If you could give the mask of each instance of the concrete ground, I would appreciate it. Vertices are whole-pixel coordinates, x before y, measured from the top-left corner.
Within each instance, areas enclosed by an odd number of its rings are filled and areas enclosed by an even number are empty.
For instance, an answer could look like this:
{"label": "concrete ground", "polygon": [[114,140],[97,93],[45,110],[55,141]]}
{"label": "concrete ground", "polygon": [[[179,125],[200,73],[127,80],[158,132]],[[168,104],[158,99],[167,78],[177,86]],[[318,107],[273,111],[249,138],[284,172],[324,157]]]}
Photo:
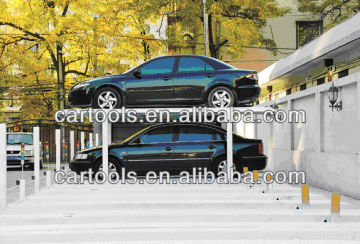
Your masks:
{"label": "concrete ground", "polygon": [[185,242],[208,243],[243,243],[360,243],[360,201],[341,197],[341,216],[336,218],[334,222],[323,222],[330,214],[330,193],[311,188],[310,199],[311,203],[309,207],[297,209],[301,204],[301,188],[287,185],[275,185],[274,190],[263,193],[265,187],[259,184],[251,188],[247,185],[222,185],[218,184],[198,185],[182,185],[176,184],[164,185],[154,184],[96,185],[87,184],[83,185],[53,185],[50,189],[43,188],[40,193],[29,196],[24,202],[13,203],[0,213],[0,243],[117,243],[121,241],[136,243],[181,243]]}
{"label": "concrete ground", "polygon": [[[7,171],[7,203],[10,204],[17,201],[19,198],[19,186],[16,185],[16,181],[22,178],[22,177],[25,179],[26,183],[26,196],[29,196],[33,194],[35,189],[35,185],[33,180],[32,179],[33,174],[34,176],[34,171],[30,169],[25,169],[22,174],[22,172],[20,167],[9,167]],[[44,173],[43,169],[40,173],[40,187],[44,187],[46,184]]]}

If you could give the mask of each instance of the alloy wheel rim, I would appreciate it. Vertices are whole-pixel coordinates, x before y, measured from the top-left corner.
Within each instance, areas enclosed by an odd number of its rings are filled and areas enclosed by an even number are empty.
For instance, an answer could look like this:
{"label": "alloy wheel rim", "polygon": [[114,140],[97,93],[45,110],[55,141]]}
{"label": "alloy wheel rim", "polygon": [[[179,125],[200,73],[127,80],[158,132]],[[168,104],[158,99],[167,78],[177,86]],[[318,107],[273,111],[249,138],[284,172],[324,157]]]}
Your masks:
{"label": "alloy wheel rim", "polygon": [[[227,173],[228,163],[227,165],[227,160],[224,160],[220,162],[218,166],[218,172],[223,172]],[[232,167],[233,171],[233,172],[237,170],[236,169],[234,162]]]}
{"label": "alloy wheel rim", "polygon": [[229,107],[231,103],[231,97],[228,91],[224,90],[219,90],[214,93],[212,97],[212,103],[214,107],[220,107],[218,108],[225,107]]}
{"label": "alloy wheel rim", "polygon": [[[111,162],[109,162],[108,165],[108,170],[109,174],[111,172],[117,172],[115,164]],[[103,165],[101,164],[99,168],[99,171],[103,171]]]}
{"label": "alloy wheel rim", "polygon": [[109,91],[105,91],[101,93],[98,98],[98,104],[101,109],[112,109],[116,106],[118,101],[116,96],[113,92]]}

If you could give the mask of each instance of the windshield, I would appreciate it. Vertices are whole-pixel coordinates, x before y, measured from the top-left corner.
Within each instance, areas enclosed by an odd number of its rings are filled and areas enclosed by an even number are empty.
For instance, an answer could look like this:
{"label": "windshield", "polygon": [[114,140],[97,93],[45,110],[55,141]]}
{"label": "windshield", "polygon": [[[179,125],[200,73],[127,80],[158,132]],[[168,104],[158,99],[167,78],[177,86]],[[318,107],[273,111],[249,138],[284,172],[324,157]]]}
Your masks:
{"label": "windshield", "polygon": [[121,142],[122,143],[123,143],[127,142],[131,140],[143,132],[149,128],[145,128],[132,135],[126,139]]}
{"label": "windshield", "polygon": [[8,134],[7,137],[7,144],[13,145],[16,144],[20,144],[22,143],[32,145],[33,143],[33,136],[30,134]]}
{"label": "windshield", "polygon": [[132,68],[122,74],[128,74],[132,73],[141,66],[153,60],[152,58],[151,60],[149,60],[140,64],[133,68]]}

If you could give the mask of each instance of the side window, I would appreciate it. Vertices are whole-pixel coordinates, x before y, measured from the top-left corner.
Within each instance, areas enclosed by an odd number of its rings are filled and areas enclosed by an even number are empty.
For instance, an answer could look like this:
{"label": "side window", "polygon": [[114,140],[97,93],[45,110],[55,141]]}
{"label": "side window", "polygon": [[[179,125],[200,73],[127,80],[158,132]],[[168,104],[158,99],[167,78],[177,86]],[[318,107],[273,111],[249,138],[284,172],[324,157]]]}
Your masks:
{"label": "side window", "polygon": [[175,127],[170,126],[166,126],[166,127],[157,128],[150,131],[144,134],[139,137],[139,142],[144,144],[149,143],[168,143],[173,141],[173,134],[174,136],[173,129]]}
{"label": "side window", "polygon": [[197,58],[187,57],[181,57],[179,63],[179,68],[178,72],[188,72],[205,71],[209,71],[214,70],[214,68],[201,59]]}
{"label": "side window", "polygon": [[215,130],[208,128],[204,127],[186,126],[182,126],[184,127],[180,127],[179,136],[179,141],[181,142],[202,141],[218,141],[223,140],[219,132]]}
{"label": "side window", "polygon": [[211,71],[215,70],[210,64],[206,63],[206,71]]}
{"label": "side window", "polygon": [[162,58],[157,60],[156,60],[149,63],[141,67],[141,73],[142,75],[159,74],[163,74],[172,73],[175,61],[175,58]]}

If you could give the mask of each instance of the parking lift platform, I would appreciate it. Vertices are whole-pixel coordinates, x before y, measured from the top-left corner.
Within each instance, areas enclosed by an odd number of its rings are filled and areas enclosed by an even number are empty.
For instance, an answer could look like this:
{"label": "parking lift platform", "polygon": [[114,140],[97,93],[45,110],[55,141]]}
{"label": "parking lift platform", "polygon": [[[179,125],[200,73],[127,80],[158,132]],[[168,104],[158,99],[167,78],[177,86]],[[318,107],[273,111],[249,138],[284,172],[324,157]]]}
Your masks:
{"label": "parking lift platform", "polygon": [[[44,188],[39,192],[26,198],[23,202],[17,202],[0,211],[0,243],[97,243],[101,242],[112,243],[124,242],[139,243],[186,243],[191,242],[204,243],[244,243],[360,243],[360,202],[346,197],[341,197],[341,215],[329,221],[331,198],[328,192],[314,188],[309,189],[310,204],[302,206],[303,193],[299,187],[286,184],[274,184],[270,187],[263,182],[251,185],[245,184],[198,184],[194,183],[180,184],[176,181],[172,181],[168,184],[150,184],[140,180],[133,184],[91,184],[87,182],[83,184],[54,184],[48,188]],[[109,122],[103,122],[101,126],[103,131],[103,154],[107,155],[111,127]],[[229,139],[233,137],[233,123],[225,123]],[[271,108],[257,108],[253,111],[258,116]],[[228,149],[228,162],[232,163],[232,154]],[[232,149],[232,140],[227,140],[227,147]],[[182,108],[171,110],[173,114],[181,112]],[[84,114],[86,110],[77,110],[76,115]],[[245,112],[250,108],[234,108]],[[103,157],[103,165],[107,165],[107,157]],[[147,109],[139,109],[140,114],[146,113]]]}
{"label": "parking lift platform", "polygon": [[[168,115],[171,122],[179,122],[180,115],[186,114],[192,122],[198,123],[205,122],[205,118],[204,113],[208,112],[212,113],[216,116],[222,116],[226,115],[221,124],[227,131],[227,150],[228,172],[230,176],[230,170],[233,166],[233,151],[232,153],[233,143],[232,138],[234,121],[244,122],[240,116],[244,116],[246,113],[256,124],[257,116],[266,113],[270,116],[274,116],[275,110],[270,107],[242,107],[220,108],[197,107],[185,108],[187,107],[179,108],[124,108],[111,110],[93,109],[87,109],[67,110],[59,111],[55,114],[55,118],[59,118],[60,120],[64,121],[71,116],[70,122],[77,118],[86,122],[92,122],[95,124],[100,124],[93,121],[96,116],[101,120],[101,129],[102,151],[103,168],[105,172],[107,172],[108,166],[108,147],[112,141],[111,137],[112,123],[129,123],[123,115],[131,113],[138,120],[135,122],[146,123],[146,116],[151,110],[153,121],[150,122],[165,122]],[[231,119],[230,115],[234,115]],[[263,120],[259,120],[260,123]]]}

